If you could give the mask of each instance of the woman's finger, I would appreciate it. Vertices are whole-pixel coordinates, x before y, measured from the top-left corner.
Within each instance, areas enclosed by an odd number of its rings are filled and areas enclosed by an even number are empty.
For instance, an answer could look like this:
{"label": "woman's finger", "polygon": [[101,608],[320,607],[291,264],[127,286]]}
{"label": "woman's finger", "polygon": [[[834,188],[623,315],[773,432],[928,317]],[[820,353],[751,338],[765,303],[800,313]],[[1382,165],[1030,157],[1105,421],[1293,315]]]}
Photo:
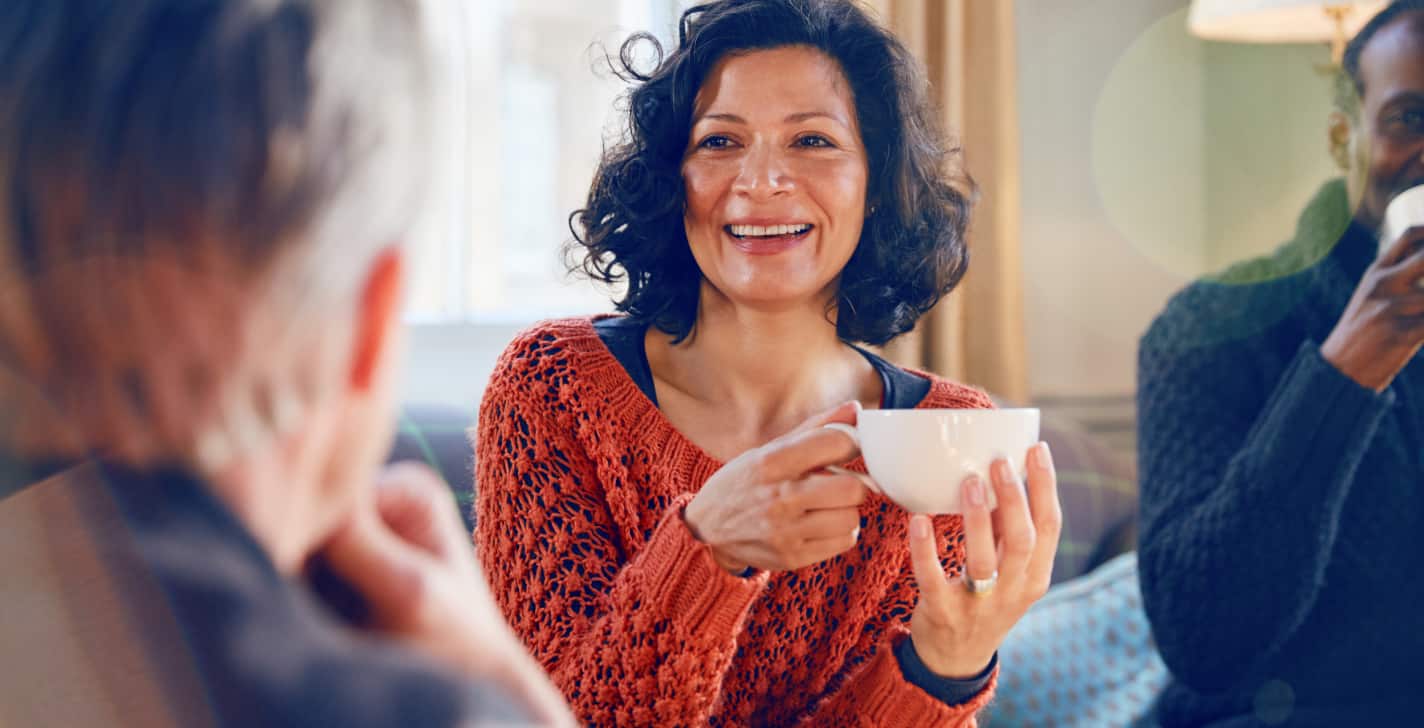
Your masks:
{"label": "woman's finger", "polygon": [[909,545],[912,567],[921,599],[933,604],[949,604],[953,598],[950,585],[947,579],[941,563],[931,518],[923,514],[913,514],[909,520]]}
{"label": "woman's finger", "polygon": [[992,479],[998,499],[997,525],[1002,556],[999,566],[1000,574],[1008,578],[1017,578],[1025,572],[1036,542],[1036,538],[1029,510],[1029,506],[1023,486],[1006,459],[999,458],[991,466]]}
{"label": "woman's finger", "polygon": [[790,431],[787,435],[794,435],[820,428],[828,424],[837,423],[852,425],[856,424],[861,407],[860,403],[856,401],[847,401],[830,409],[812,416]]}
{"label": "woman's finger", "polygon": [[825,428],[817,428],[777,439],[755,451],[759,470],[757,474],[764,482],[801,479],[807,474],[822,470],[827,466],[844,464],[859,456],[859,448],[855,441],[844,433]]}
{"label": "woman's finger", "polygon": [[866,498],[867,488],[860,474],[845,471],[838,473],[822,473],[811,475],[788,484],[785,493],[789,505],[800,510],[834,509],[856,507],[862,504]]}
{"label": "woman's finger", "polygon": [[1062,528],[1062,512],[1057,490],[1056,473],[1048,443],[1041,442],[1030,451],[1028,462],[1028,498],[1037,541],[1028,568],[1028,577],[1031,584],[1037,584],[1045,588],[1050,581],[1055,556]]}
{"label": "woman's finger", "polygon": [[994,578],[998,567],[994,527],[988,505],[987,490],[982,478],[977,475],[970,475],[961,486],[963,524],[965,539],[965,572],[970,579],[985,580]]}
{"label": "woman's finger", "polygon": [[803,547],[806,565],[819,563],[843,553],[855,547],[859,541],[860,529],[858,527],[840,535],[806,541]]}
{"label": "woman's finger", "polygon": [[841,539],[859,530],[860,522],[859,510],[853,506],[842,508],[830,508],[806,512],[793,526],[795,536],[807,542],[821,539]]}

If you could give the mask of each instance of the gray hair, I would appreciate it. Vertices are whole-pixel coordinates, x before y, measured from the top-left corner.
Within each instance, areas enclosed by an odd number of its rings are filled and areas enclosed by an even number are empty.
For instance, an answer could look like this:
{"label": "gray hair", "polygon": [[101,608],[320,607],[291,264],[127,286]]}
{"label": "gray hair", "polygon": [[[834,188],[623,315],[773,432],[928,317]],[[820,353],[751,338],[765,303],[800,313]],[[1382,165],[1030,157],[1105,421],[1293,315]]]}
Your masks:
{"label": "gray hair", "polygon": [[0,10],[0,442],[23,452],[60,456],[93,446],[134,461],[181,456],[214,465],[290,425],[324,382],[291,374],[291,365],[318,357],[316,343],[338,335],[322,312],[336,302],[353,300],[362,275],[380,251],[404,235],[418,198],[429,62],[418,0],[5,0]]}

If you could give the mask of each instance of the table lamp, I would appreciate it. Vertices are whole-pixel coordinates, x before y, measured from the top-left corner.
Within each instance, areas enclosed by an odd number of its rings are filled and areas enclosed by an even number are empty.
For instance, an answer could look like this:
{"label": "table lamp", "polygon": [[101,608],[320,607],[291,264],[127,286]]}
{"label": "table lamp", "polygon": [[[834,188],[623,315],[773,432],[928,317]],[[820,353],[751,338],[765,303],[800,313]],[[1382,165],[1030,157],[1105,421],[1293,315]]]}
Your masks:
{"label": "table lamp", "polygon": [[1341,63],[1348,40],[1389,3],[1384,0],[1193,0],[1188,23],[1192,35],[1209,40],[1254,43],[1298,43],[1329,42],[1332,47],[1332,58],[1337,66]]}

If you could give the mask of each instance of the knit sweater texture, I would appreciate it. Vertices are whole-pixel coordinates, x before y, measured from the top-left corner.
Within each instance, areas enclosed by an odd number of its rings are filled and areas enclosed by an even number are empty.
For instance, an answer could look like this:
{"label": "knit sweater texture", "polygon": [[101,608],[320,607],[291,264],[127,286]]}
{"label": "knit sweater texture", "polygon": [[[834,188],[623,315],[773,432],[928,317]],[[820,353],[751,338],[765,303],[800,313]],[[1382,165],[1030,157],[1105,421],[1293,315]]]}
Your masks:
{"label": "knit sweater texture", "polygon": [[1383,394],[1357,386],[1319,353],[1379,245],[1371,232],[1351,224],[1342,183],[1328,184],[1303,215],[1297,238],[1274,255],[1193,284],[1174,298],[1141,341],[1139,364],[1139,445],[1143,516],[1139,560],[1144,602],[1161,655],[1175,677],[1158,704],[1163,725],[1416,725],[1422,712],[1420,654],[1424,654],[1424,466],[1424,363],[1417,357]]}
{"label": "knit sweater texture", "polygon": [[[498,602],[518,633],[551,675],[582,722],[595,725],[974,726],[976,713],[989,701],[994,682],[965,705],[949,706],[903,678],[892,647],[908,637],[908,624],[917,596],[908,554],[905,512],[875,494],[863,504],[860,543],[848,553],[803,569],[739,578],[718,567],[706,546],[693,539],[681,511],[721,464],[680,434],[638,388],[597,335],[589,318],[545,322],[520,335],[501,356],[486,392],[475,437],[478,483],[476,541]],[[986,394],[936,377],[921,408],[991,408]],[[955,515],[935,518],[946,573],[959,572],[963,555],[962,521]],[[848,466],[864,473],[862,460]]]}

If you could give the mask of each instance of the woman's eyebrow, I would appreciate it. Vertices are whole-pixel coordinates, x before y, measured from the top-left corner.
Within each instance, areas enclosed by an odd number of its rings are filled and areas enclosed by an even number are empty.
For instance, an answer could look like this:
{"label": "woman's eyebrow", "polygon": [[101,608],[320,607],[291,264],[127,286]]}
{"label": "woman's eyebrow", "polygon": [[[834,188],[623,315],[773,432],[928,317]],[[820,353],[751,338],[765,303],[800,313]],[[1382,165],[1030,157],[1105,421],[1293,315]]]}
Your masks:
{"label": "woman's eyebrow", "polygon": [[[785,117],[784,121],[792,123],[802,122],[812,118],[825,118],[836,122],[845,125],[846,121],[840,116],[828,111],[814,110],[793,113]],[[706,114],[699,117],[694,121],[715,120],[746,125],[747,121],[743,118],[735,114],[718,112]]]}

